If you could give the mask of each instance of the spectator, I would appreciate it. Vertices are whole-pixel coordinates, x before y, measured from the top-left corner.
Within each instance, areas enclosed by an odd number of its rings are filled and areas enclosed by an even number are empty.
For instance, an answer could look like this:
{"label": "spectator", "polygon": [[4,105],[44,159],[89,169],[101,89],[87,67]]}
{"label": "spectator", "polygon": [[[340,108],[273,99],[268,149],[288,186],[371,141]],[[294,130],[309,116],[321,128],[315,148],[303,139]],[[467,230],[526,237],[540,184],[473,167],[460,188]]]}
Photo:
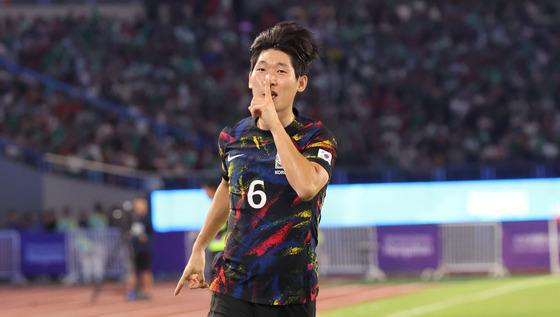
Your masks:
{"label": "spectator", "polygon": [[6,228],[11,230],[15,230],[19,232],[23,231],[23,224],[20,218],[19,212],[15,210],[10,210],[7,215],[8,219]]}
{"label": "spectator", "polygon": [[78,214],[77,222],[78,224],[78,228],[87,228],[88,226],[88,221],[90,214],[86,209],[82,208]]}
{"label": "spectator", "polygon": [[77,229],[79,228],[79,224],[78,221],[72,211],[71,207],[67,206],[66,206],[64,207],[63,208],[62,213],[58,220],[56,224],[56,231],[61,232],[65,232]]}
{"label": "spectator", "polygon": [[40,220],[38,211],[29,211],[24,214],[25,231],[27,232],[34,233],[40,233],[45,232],[45,228],[44,223]]}
{"label": "spectator", "polygon": [[57,224],[57,220],[56,213],[54,209],[47,209],[42,215],[42,221],[47,232],[55,232],[58,226]]}
{"label": "spectator", "polygon": [[90,214],[88,219],[87,222],[87,226],[90,228],[104,228],[108,227],[108,218],[103,206],[101,202],[98,202],[94,204],[93,213]]}

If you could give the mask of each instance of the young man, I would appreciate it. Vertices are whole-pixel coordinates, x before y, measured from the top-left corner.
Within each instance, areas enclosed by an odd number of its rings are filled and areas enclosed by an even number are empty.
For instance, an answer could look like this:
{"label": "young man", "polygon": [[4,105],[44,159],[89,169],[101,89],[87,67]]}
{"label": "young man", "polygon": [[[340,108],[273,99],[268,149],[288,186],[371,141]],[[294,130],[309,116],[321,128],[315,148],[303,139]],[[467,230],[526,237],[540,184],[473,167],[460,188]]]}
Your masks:
{"label": "young man", "polygon": [[[213,293],[209,316],[315,316],[315,301],[318,291],[317,260],[315,250],[317,242],[320,213],[336,155],[336,142],[333,135],[322,123],[300,115],[293,107],[294,95],[305,90],[308,82],[307,74],[310,64],[317,56],[317,44],[308,30],[290,22],[282,22],[260,34],[250,48],[251,70],[249,74],[249,86],[254,97],[249,108],[251,116],[222,131],[219,138],[219,147],[222,160],[222,180],[217,190],[205,223],[193,247],[192,253],[175,290],[176,296],[186,282],[191,289],[210,287]],[[227,219],[228,223],[226,247],[215,263],[210,286],[204,279],[204,250]]]}
{"label": "young man", "polygon": [[152,256],[152,250],[154,230],[149,213],[149,204],[147,200],[143,198],[134,198],[132,205],[132,209],[133,213],[131,221],[130,232],[130,242],[133,255],[133,269],[127,278],[127,300],[147,300],[151,299],[153,287]]}

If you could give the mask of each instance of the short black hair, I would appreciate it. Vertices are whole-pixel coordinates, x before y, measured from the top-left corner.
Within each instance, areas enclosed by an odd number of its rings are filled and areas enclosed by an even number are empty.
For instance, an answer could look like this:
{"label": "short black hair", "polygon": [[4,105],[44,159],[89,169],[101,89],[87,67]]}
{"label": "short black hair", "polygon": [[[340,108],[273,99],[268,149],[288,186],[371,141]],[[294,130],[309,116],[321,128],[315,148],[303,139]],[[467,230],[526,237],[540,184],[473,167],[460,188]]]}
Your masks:
{"label": "short black hair", "polygon": [[305,28],[301,27],[294,22],[290,21],[284,21],[277,24],[273,27],[262,32],[256,37],[250,48],[250,58],[251,70],[252,72],[261,53],[266,50],[271,49],[279,50],[287,54],[291,57],[292,65],[295,71],[296,78],[307,74],[311,63],[318,57],[318,46],[316,41],[311,32]]}

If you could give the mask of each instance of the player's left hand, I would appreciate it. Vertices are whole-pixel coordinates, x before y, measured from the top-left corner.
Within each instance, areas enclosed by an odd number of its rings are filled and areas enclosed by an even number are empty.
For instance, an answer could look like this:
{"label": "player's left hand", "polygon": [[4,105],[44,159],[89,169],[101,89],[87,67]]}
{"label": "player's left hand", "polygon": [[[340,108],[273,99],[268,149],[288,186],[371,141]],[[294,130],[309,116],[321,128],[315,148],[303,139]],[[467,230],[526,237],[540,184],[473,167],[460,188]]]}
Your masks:
{"label": "player's left hand", "polygon": [[[265,130],[270,130],[273,125],[281,122],[280,121],[272,98],[271,89],[271,81],[269,75],[266,75],[264,82],[264,95],[260,94],[254,94],[249,109],[252,117],[259,117],[262,125],[261,128]],[[261,89],[257,89],[257,91],[262,91]]]}

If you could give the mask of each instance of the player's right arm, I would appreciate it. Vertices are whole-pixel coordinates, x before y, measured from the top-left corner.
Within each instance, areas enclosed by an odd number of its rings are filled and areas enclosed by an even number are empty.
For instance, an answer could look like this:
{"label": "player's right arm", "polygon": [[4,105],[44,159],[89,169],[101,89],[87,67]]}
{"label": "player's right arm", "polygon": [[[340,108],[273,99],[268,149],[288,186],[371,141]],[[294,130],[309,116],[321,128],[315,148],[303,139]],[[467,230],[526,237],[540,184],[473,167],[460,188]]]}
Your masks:
{"label": "player's right arm", "polygon": [[214,238],[227,220],[229,213],[229,193],[228,182],[223,179],[217,189],[204,224],[193,246],[190,258],[176,287],[174,294],[177,296],[186,282],[190,289],[205,288],[209,286],[205,281],[204,275],[205,259],[205,250],[209,244]]}

